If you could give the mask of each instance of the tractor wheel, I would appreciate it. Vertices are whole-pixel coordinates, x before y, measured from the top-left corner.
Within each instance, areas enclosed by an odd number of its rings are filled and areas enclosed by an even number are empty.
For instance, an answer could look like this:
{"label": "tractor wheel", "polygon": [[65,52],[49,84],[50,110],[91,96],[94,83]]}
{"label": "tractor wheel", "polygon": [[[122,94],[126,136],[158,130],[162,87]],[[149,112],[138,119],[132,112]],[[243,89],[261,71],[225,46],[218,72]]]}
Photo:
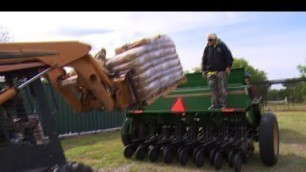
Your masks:
{"label": "tractor wheel", "polygon": [[124,150],[124,154],[125,158],[131,158],[134,152],[134,145],[132,144],[128,144],[130,145],[125,146]]}
{"label": "tractor wheel", "polygon": [[174,158],[174,153],[173,149],[169,146],[166,146],[163,152],[163,154],[164,162],[168,164],[172,162]]}
{"label": "tractor wheel", "polygon": [[228,152],[226,157],[226,161],[229,162],[230,162],[231,157],[234,152],[235,151],[231,150],[229,151]]}
{"label": "tractor wheel", "polygon": [[121,139],[124,145],[125,146],[126,146],[131,143],[131,132],[130,134],[132,122],[132,118],[126,118],[123,123],[122,125],[121,132]]}
{"label": "tractor wheel", "polygon": [[90,166],[84,165],[82,169],[82,172],[93,172],[93,170]]}
{"label": "tractor wheel", "polygon": [[144,145],[139,145],[135,153],[136,155],[136,159],[141,160],[143,160],[145,158],[147,151],[148,147]]}
{"label": "tractor wheel", "polygon": [[233,160],[233,166],[235,170],[235,172],[240,172],[241,170],[242,162],[241,157],[239,153],[235,154],[235,156]]}
{"label": "tractor wheel", "polygon": [[247,157],[246,153],[242,152],[241,151],[240,155],[242,163],[245,164],[247,163]]}
{"label": "tractor wheel", "polygon": [[232,150],[228,153],[228,163],[230,167],[233,167],[234,159],[236,154],[238,154],[238,153]]}
{"label": "tractor wheel", "polygon": [[153,162],[157,161],[158,157],[159,157],[159,153],[160,151],[158,146],[152,146],[149,151],[149,154],[148,155],[151,162]]}
{"label": "tractor wheel", "polygon": [[72,163],[70,166],[72,171],[75,172],[92,172],[93,170],[89,167],[81,163]]}
{"label": "tractor wheel", "polygon": [[60,166],[56,165],[55,168],[51,169],[51,171],[56,172],[93,172],[93,169],[90,167],[81,163],[73,162],[67,162],[67,163]]}
{"label": "tractor wheel", "polygon": [[188,161],[188,159],[189,153],[188,148],[184,148],[180,151],[179,155],[179,159],[178,159],[180,164],[182,165],[186,165]]}
{"label": "tractor wheel", "polygon": [[212,165],[214,165],[214,160],[215,154],[217,150],[216,148],[215,148],[211,150],[209,158],[211,166]]}
{"label": "tractor wheel", "polygon": [[197,146],[199,147],[194,148],[192,154],[193,160],[197,159],[196,158],[197,153],[201,148],[201,146]]}
{"label": "tractor wheel", "polygon": [[221,153],[218,151],[215,153],[214,159],[214,163],[216,171],[217,170],[221,169],[223,161]]}
{"label": "tractor wheel", "polygon": [[259,144],[260,154],[262,161],[265,165],[271,166],[276,164],[278,159],[279,151],[279,131],[278,124],[276,116],[272,113],[266,113],[261,117],[259,129]]}
{"label": "tractor wheel", "polygon": [[198,167],[202,167],[204,164],[204,157],[205,159],[204,153],[204,149],[198,149],[198,150],[195,157],[195,163],[197,166]]}
{"label": "tractor wheel", "polygon": [[185,148],[187,147],[183,146],[180,146],[177,150],[177,154],[179,155],[181,151]]}

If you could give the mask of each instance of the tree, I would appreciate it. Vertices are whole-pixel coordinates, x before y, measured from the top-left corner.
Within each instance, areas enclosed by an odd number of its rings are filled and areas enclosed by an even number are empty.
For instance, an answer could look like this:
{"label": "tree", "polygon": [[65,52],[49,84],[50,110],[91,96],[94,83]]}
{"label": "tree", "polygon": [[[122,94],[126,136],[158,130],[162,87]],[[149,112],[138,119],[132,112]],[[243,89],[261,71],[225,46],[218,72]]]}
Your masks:
{"label": "tree", "polygon": [[[289,79],[288,82],[283,83],[283,85],[286,89],[286,93],[288,97],[288,100],[294,102],[301,102],[303,101],[305,96],[306,96],[306,83],[304,82],[289,82],[294,79]],[[304,65],[298,65],[297,68],[299,70],[301,77],[306,77],[306,66]]]}
{"label": "tree", "polygon": [[268,100],[282,100],[288,95],[286,89],[273,89],[269,91],[268,94]]}
{"label": "tree", "polygon": [[183,73],[185,74],[189,74],[191,72],[188,70],[184,70]]}
{"label": "tree", "polygon": [[[246,72],[247,72],[250,74],[251,78],[251,83],[255,83],[259,81],[267,81],[267,77],[265,72],[256,68],[249,64],[247,60],[243,58],[234,58],[232,68],[244,68]],[[256,87],[256,95],[257,97],[261,97],[265,100],[267,100],[268,92],[269,89],[271,85],[267,84],[257,84]]]}
{"label": "tree", "polygon": [[233,63],[232,68],[244,68],[246,72],[250,73],[251,77],[253,82],[258,81],[266,81],[267,79],[266,73],[264,71],[257,69],[250,65],[246,59],[242,58],[234,58],[234,59]]}
{"label": "tree", "polygon": [[202,69],[202,67],[200,66],[198,67],[194,67],[193,70],[194,73],[200,73]]}
{"label": "tree", "polygon": [[[299,70],[301,77],[302,77],[306,78],[306,65],[301,65],[301,64],[297,66],[298,71]],[[300,92],[304,97],[305,99],[306,95],[306,82],[302,82],[299,84],[301,84],[300,88],[301,86],[301,92]]]}
{"label": "tree", "polygon": [[297,66],[298,69],[301,75],[301,77],[306,77],[306,65],[301,65],[301,64]]}
{"label": "tree", "polygon": [[[303,87],[303,83],[299,82],[301,83],[294,83],[286,82],[284,83],[283,84],[283,85],[286,89],[286,93],[288,97],[288,100],[292,102],[302,102],[303,100],[303,93],[302,95]],[[289,79],[288,81],[290,81]]]}
{"label": "tree", "polygon": [[5,27],[1,26],[0,27],[0,42],[8,42],[12,41],[12,35],[11,37],[10,33]]}

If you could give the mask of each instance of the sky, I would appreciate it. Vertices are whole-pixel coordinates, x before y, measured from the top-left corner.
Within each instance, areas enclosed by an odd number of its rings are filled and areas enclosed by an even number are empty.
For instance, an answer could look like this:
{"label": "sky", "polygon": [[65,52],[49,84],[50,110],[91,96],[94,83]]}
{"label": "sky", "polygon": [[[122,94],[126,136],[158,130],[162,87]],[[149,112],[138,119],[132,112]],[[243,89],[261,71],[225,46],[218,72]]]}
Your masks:
{"label": "sky", "polygon": [[0,12],[0,27],[8,31],[14,42],[57,41],[69,41],[74,40],[83,42],[92,46],[91,54],[96,54],[101,47],[105,47],[107,51],[107,58],[113,57],[115,48],[142,38],[150,37],[160,34],[166,34],[173,40],[184,70],[192,71],[193,68],[200,66],[203,50],[207,42],[206,34],[211,33],[216,33],[220,39],[226,43],[235,58],[244,58],[255,68],[266,72],[268,79],[277,79],[299,77],[300,74],[297,68],[298,64],[306,65],[306,12]]}

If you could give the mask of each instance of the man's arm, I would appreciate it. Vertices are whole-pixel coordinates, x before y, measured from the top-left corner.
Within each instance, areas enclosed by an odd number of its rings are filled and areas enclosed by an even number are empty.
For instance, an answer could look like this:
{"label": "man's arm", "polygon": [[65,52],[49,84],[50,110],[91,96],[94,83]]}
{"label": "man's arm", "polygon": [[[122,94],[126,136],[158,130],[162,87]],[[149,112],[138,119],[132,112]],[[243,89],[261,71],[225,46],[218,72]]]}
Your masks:
{"label": "man's arm", "polygon": [[227,67],[231,68],[233,62],[233,58],[231,52],[225,43],[224,42],[224,46],[223,46],[225,54],[226,64]]}
{"label": "man's arm", "polygon": [[225,56],[226,64],[226,72],[229,76],[231,69],[231,67],[233,62],[233,58],[231,52],[225,43],[223,43],[223,47]]}
{"label": "man's arm", "polygon": [[204,49],[202,57],[202,64],[201,62],[202,71],[205,71],[206,70],[207,62],[207,51],[208,47],[206,46]]}
{"label": "man's arm", "polygon": [[205,77],[206,75],[205,69],[206,67],[206,58],[207,56],[206,55],[207,47],[205,47],[203,52],[201,66],[202,76]]}

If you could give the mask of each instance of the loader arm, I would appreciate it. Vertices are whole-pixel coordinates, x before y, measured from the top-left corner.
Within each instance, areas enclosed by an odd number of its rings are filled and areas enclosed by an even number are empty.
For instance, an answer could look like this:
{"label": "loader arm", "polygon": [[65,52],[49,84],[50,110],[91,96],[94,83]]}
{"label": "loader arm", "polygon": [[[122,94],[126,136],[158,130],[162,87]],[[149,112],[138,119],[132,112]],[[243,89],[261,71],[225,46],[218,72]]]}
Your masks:
{"label": "loader arm", "polygon": [[[112,78],[105,73],[102,66],[98,64],[97,60],[92,57],[89,53],[91,46],[77,41],[72,41],[68,42],[46,42],[24,43],[4,43],[0,45],[0,73],[3,73],[11,71],[37,67],[44,69],[50,68],[46,74],[40,74],[48,79],[52,85],[74,110],[79,112],[86,111],[96,108],[102,108],[107,111],[111,111],[117,109],[121,109],[129,107],[127,93],[122,93],[124,90],[128,90],[126,83],[128,81],[124,78],[120,80],[113,81]],[[4,101],[14,96],[18,90],[16,88],[7,90],[7,94],[0,94],[0,100]],[[75,71],[76,75],[72,77],[68,75],[64,69],[64,67],[72,67]],[[74,84],[70,85],[60,84],[64,81],[72,78],[74,79]],[[121,91],[117,89],[121,87]]]}

